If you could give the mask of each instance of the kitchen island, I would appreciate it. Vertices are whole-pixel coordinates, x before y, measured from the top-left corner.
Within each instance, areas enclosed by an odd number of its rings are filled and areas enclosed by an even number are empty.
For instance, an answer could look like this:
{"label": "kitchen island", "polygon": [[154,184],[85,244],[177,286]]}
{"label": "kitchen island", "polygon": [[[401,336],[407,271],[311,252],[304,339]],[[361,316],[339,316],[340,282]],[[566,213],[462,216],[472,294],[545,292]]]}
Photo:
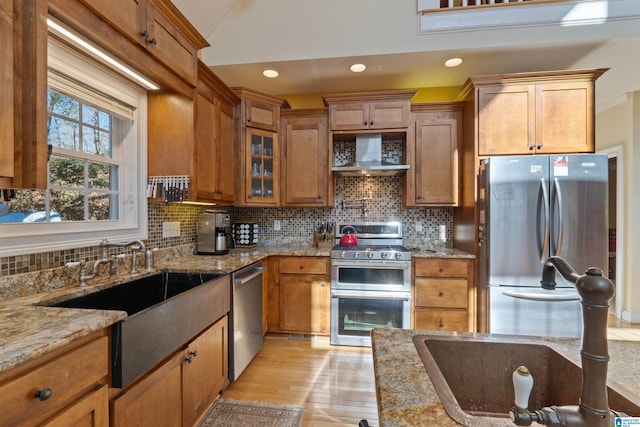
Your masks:
{"label": "kitchen island", "polygon": [[[452,333],[418,330],[384,329],[373,329],[372,334],[372,349],[375,375],[379,422],[380,427],[409,426],[437,426],[442,427],[459,425],[447,413],[441,402],[412,340],[413,336],[426,334],[447,336],[454,340],[463,340],[470,337],[478,337],[499,342],[501,335],[462,333]],[[640,342],[609,340],[609,380],[623,387],[640,399]],[[580,339],[550,339],[532,336],[529,341],[549,344],[579,364]]]}

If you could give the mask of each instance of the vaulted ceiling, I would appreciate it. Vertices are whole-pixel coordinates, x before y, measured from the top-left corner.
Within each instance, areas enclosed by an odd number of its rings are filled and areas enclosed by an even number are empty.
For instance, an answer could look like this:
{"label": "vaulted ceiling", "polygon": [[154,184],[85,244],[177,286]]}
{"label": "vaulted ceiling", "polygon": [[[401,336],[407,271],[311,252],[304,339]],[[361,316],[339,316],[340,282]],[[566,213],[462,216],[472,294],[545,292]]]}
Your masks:
{"label": "vaulted ceiling", "polygon": [[[598,80],[596,96],[598,105],[606,105],[625,93],[640,90],[640,7],[633,18],[579,26],[543,25],[513,28],[485,29],[419,34],[417,0],[173,0],[175,4],[212,46],[203,50],[201,57],[228,86],[243,86],[276,95],[459,86],[471,75],[581,68],[612,68]],[[443,66],[444,60],[454,56],[465,58],[462,65],[452,70]],[[367,63],[367,70],[359,74],[350,73],[348,66],[355,62]],[[277,69],[281,75],[275,79],[267,79],[260,74],[264,68]],[[573,4],[588,2],[598,3],[629,2],[638,0],[572,0]]]}

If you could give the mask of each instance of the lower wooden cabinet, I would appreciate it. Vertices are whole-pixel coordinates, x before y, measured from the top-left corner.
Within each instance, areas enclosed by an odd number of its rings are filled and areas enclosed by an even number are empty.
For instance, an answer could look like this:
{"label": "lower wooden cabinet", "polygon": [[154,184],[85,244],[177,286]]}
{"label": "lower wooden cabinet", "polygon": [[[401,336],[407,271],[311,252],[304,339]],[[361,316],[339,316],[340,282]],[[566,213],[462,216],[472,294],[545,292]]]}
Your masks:
{"label": "lower wooden cabinet", "polygon": [[414,264],[414,328],[419,329],[448,331],[471,332],[475,330],[474,314],[475,296],[473,282],[473,260],[464,259],[431,258],[429,259],[415,259]]}
{"label": "lower wooden cabinet", "polygon": [[218,394],[228,383],[228,317],[225,315],[192,341],[184,348],[176,353],[144,378],[127,389],[111,401],[111,412],[112,426],[134,426],[145,425],[173,427],[182,425],[187,426],[193,425],[215,399]]}
{"label": "lower wooden cabinet", "polygon": [[281,332],[320,334],[330,334],[330,290],[329,259],[320,257],[281,257],[279,264],[279,328]]}
{"label": "lower wooden cabinet", "polygon": [[109,363],[109,349],[107,332],[101,332],[79,340],[51,353],[4,374],[0,378],[0,425],[49,425],[56,426],[77,425],[75,421],[87,421],[83,425],[101,426],[106,427],[108,423],[108,399],[105,385],[108,379]]}

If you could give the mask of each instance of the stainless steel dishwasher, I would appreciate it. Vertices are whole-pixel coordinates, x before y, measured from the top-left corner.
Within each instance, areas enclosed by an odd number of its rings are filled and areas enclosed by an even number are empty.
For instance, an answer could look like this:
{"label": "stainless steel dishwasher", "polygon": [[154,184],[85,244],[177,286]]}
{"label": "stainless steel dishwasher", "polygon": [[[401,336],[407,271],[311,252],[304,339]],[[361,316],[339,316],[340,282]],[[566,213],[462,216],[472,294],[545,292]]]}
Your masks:
{"label": "stainless steel dishwasher", "polygon": [[230,333],[234,335],[229,337],[230,344],[229,370],[231,379],[235,381],[240,375],[263,345],[262,320],[262,274],[265,269],[259,261],[233,273],[232,281],[233,285],[232,300],[233,308],[231,314],[231,322]]}

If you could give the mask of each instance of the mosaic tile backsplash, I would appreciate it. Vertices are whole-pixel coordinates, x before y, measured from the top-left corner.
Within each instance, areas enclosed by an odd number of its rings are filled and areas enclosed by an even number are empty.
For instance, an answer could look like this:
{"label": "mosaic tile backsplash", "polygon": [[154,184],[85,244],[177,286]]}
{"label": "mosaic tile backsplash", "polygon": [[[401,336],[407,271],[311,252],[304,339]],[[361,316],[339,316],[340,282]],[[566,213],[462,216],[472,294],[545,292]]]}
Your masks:
{"label": "mosaic tile backsplash", "polygon": [[[321,222],[370,221],[402,220],[405,246],[435,247],[439,246],[452,247],[453,209],[448,207],[436,208],[404,208],[401,201],[401,176],[386,177],[335,177],[335,204],[333,208],[228,208],[234,222],[256,222],[259,227],[260,244],[312,243],[313,229]],[[147,248],[164,248],[195,243],[198,216],[205,208],[197,206],[149,202],[148,238],[145,242]],[[98,245],[61,251],[6,257],[0,258],[0,277],[58,267],[70,262],[85,259],[93,260],[101,257]],[[162,238],[162,225],[164,221],[180,221],[181,237]],[[281,230],[274,230],[275,220],[280,221]],[[417,223],[422,224],[422,231],[416,232]]]}

